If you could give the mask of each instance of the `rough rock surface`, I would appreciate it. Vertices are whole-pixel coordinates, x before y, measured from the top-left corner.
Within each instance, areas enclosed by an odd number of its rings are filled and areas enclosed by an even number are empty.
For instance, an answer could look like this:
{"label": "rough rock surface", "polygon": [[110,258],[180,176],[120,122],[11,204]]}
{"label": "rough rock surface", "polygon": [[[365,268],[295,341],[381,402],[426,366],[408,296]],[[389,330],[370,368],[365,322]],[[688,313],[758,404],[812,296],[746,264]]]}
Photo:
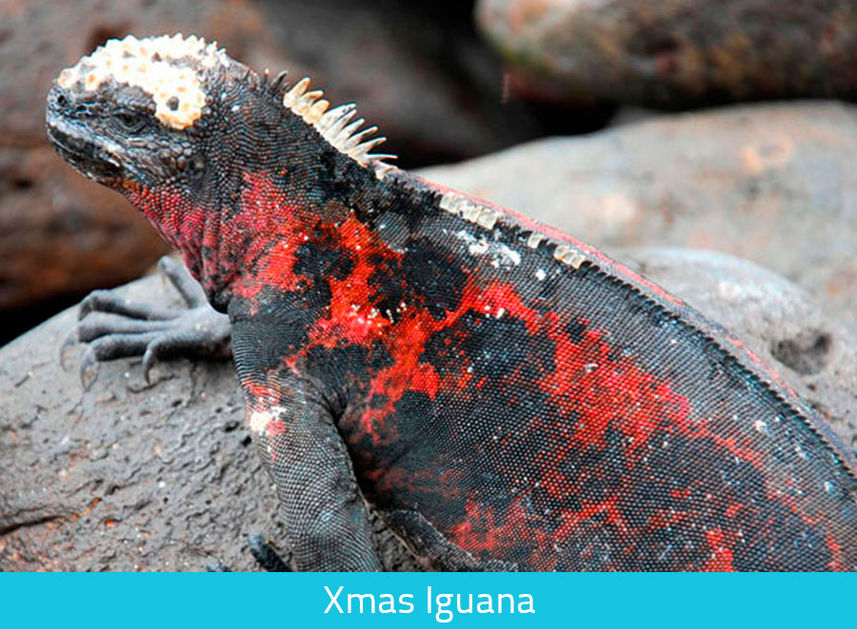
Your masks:
{"label": "rough rock surface", "polygon": [[594,95],[618,101],[657,106],[678,107],[776,97],[854,97],[857,93],[857,69],[851,61],[857,53],[857,7],[848,0],[727,0],[716,2],[685,0],[479,0],[476,18],[487,40],[524,72],[550,78],[577,97]]}
{"label": "rough rock surface", "polygon": [[[151,386],[144,383],[138,361],[124,360],[102,365],[92,389],[84,393],[77,377],[80,347],[67,355],[68,372],[59,368],[58,346],[75,324],[75,313],[69,309],[0,350],[0,484],[0,570],[200,570],[210,561],[219,561],[236,570],[256,569],[244,542],[247,533],[261,533],[280,540],[274,492],[244,426],[240,395],[230,364],[175,362],[156,365]],[[732,324],[761,355],[785,361],[793,371],[780,367],[828,416],[847,443],[854,444],[857,427],[854,419],[855,337],[822,314],[803,292],[777,276],[736,260],[708,253],[647,250],[627,253],[626,259],[699,307]],[[376,519],[376,541],[387,569],[414,569],[418,567],[388,530]],[[162,302],[175,298],[158,278],[150,277],[125,287],[129,297]]]}
{"label": "rough rock surface", "polygon": [[660,118],[581,137],[558,137],[534,142],[460,164],[421,170],[423,176],[525,213],[609,251],[624,246],[662,245],[713,249],[750,260],[783,275],[798,284],[842,320],[857,321],[857,176],[857,107],[835,103],[805,102],[792,104],[752,105]]}

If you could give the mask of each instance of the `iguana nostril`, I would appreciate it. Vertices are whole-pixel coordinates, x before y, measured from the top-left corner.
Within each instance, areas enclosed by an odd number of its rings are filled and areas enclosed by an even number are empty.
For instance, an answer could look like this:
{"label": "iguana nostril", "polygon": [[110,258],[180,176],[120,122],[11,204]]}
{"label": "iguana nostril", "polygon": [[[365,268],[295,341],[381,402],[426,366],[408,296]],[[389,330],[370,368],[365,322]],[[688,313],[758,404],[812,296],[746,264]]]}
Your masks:
{"label": "iguana nostril", "polygon": [[61,93],[56,96],[55,103],[60,108],[65,108],[69,105],[67,97]]}

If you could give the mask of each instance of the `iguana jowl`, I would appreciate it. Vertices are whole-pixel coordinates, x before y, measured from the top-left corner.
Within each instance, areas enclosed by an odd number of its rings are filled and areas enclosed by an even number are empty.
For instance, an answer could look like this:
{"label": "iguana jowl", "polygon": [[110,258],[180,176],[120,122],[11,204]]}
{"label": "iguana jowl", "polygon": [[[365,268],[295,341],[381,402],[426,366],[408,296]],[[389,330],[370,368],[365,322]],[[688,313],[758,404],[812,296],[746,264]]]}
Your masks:
{"label": "iguana jowl", "polygon": [[541,570],[857,570],[857,489],[854,460],[816,413],[734,339],[674,297],[583,243],[500,208],[415,178],[384,163],[350,105],[333,109],[302,80],[293,86],[256,74],[199,38],[175,36],[111,41],[60,75],[48,97],[47,129],[60,154],[80,171],[127,196],[182,255],[215,308],[230,314],[236,370],[246,398],[247,419],[275,480],[295,560],[302,569],[376,569],[361,491],[416,553],[440,568],[499,568]]}

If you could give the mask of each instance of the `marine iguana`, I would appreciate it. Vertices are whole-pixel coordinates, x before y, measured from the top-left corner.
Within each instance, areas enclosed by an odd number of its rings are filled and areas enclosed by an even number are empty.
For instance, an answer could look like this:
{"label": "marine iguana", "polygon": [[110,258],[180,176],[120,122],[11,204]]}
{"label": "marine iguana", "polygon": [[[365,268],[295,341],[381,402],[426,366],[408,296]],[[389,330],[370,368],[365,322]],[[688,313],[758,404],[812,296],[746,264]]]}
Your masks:
{"label": "marine iguana", "polygon": [[[371,549],[364,496],[408,546],[430,566],[446,569],[601,570],[857,570],[857,484],[854,459],[813,409],[724,329],[589,245],[507,210],[411,176],[371,152],[380,141],[347,104],[332,108],[305,78],[289,86],[283,76],[259,75],[200,38],[178,36],[110,41],[58,76],[47,99],[47,131],[59,154],[85,175],[126,195],[181,254],[214,308],[229,315],[237,374],[245,396],[248,423],[277,487],[286,533],[299,569],[372,570],[380,567]],[[170,316],[101,295],[89,305],[151,320],[100,332],[99,360],[149,349],[149,357],[189,348],[205,339],[159,336]]]}

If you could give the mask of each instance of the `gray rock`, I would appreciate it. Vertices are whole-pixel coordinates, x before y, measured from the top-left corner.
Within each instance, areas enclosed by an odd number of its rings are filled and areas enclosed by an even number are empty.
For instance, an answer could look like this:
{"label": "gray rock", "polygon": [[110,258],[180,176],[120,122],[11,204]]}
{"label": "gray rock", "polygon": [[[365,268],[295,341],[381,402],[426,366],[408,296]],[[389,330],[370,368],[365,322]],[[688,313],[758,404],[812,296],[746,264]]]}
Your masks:
{"label": "gray rock", "polygon": [[849,0],[724,0],[715,3],[692,0],[566,0],[561,2],[538,0],[479,0],[476,13],[478,23],[488,40],[524,74],[550,80],[576,99],[596,97],[653,106],[675,107],[780,97],[854,97],[857,92],[857,70],[851,62],[857,52],[857,10]]}
{"label": "gray rock", "polygon": [[805,289],[832,314],[850,322],[857,319],[857,179],[853,176],[857,155],[857,107],[822,102],[744,106],[660,118],[581,137],[559,137],[537,141],[460,164],[421,170],[420,175],[525,213],[609,251],[628,246],[676,246],[713,249],[752,261],[785,276]]}

